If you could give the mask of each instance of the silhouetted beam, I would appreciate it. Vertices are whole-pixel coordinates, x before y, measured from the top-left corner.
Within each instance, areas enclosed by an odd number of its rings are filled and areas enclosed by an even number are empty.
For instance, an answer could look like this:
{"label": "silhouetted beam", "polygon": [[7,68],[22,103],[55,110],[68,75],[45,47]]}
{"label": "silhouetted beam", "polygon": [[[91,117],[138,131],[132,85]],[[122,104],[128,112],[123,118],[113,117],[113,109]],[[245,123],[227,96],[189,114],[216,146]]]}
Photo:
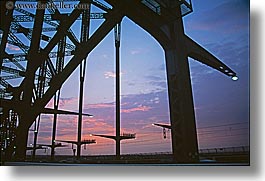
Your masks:
{"label": "silhouetted beam", "polygon": [[50,58],[49,56],[46,61],[52,75],[53,77],[56,73],[56,71]]}
{"label": "silhouetted beam", "polygon": [[22,77],[26,76],[25,75],[25,71],[23,71],[12,68],[4,66],[3,65],[1,70],[4,72],[12,74],[16,74]]}
{"label": "silhouetted beam", "polygon": [[96,140],[94,139],[90,140],[85,140],[81,141],[81,144],[91,144],[96,143]]}
{"label": "silhouetted beam", "polygon": [[[12,25],[15,25],[12,27],[11,32],[14,33],[19,33],[19,26],[13,24],[15,23],[13,22],[12,21]],[[48,32],[57,31],[57,28],[55,27],[53,28],[44,28],[43,27],[42,32]],[[27,28],[28,30],[33,31],[33,28]]]}
{"label": "silhouetted beam", "polygon": [[[84,144],[91,144],[96,143],[96,140],[94,139],[90,140],[83,140],[81,141],[81,145]],[[77,146],[78,142],[76,141],[70,141],[60,140],[56,140],[54,141],[67,143],[76,144]]]}
{"label": "silhouetted beam", "polygon": [[[68,29],[67,34],[67,35],[72,42],[77,46],[79,43],[77,38],[71,29],[72,28]],[[49,12],[54,15],[61,15],[61,14],[57,7],[55,6],[52,6],[54,7],[48,9]],[[49,22],[48,24],[52,25],[56,25],[54,26],[59,27],[54,23]],[[53,5],[54,5],[54,2],[51,0],[50,0],[49,4],[50,3]]]}
{"label": "silhouetted beam", "polygon": [[12,87],[7,81],[6,82],[4,78],[3,80],[0,76],[0,84],[6,88],[11,87]]}
{"label": "silhouetted beam", "polygon": [[[26,54],[22,53],[18,53],[20,54],[5,54],[3,58],[4,58],[3,61],[3,63],[6,63],[16,61],[16,62],[27,61],[26,56]],[[49,54],[49,58],[56,58],[57,56],[57,52],[50,52]],[[65,56],[72,56],[74,53],[74,51],[65,51],[64,57]],[[15,45],[12,43],[15,43],[11,41],[11,43],[9,41],[9,43]],[[1,42],[1,37],[0,40]]]}
{"label": "silhouetted beam", "polygon": [[[17,41],[12,38],[12,40],[9,39],[7,41],[7,43],[15,46],[18,46],[18,47],[21,46]],[[25,45],[22,45],[23,46],[23,49],[21,48],[21,50],[23,50],[24,52],[27,53],[28,50],[29,50],[29,47]],[[2,38],[0,37],[0,41],[2,41]],[[4,53],[4,56],[5,56],[5,53]],[[14,33],[11,32],[12,34]],[[23,49],[25,49],[24,51]],[[12,36],[12,35],[11,35]],[[10,37],[11,38],[11,37]]]}
{"label": "silhouetted beam", "polygon": [[89,53],[95,48],[116,25],[122,19],[123,15],[120,14],[120,11],[121,10],[117,9],[109,13],[111,18],[106,19],[106,20],[97,30],[91,37],[88,41],[88,42],[83,44],[83,45],[78,46],[75,54],[69,62],[64,69],[61,74],[54,76],[52,82],[51,80],[50,84],[51,85],[44,95],[41,101],[36,100],[35,106],[38,107],[44,107],[52,97],[54,94],[62,85],[71,74],[74,71],[84,58],[86,58]]}
{"label": "silhouetted beam", "polygon": [[[9,79],[23,77],[25,77],[26,71],[23,71],[8,67],[4,66],[3,65],[1,70],[4,72],[11,74],[14,74],[10,76],[11,75],[7,76],[1,76],[1,78],[6,80]],[[41,76],[37,75],[34,75],[36,76],[35,79],[39,78]]]}
{"label": "silhouetted beam", "polygon": [[22,65],[18,63],[20,61],[15,60],[17,59],[11,58],[11,57],[7,55],[8,56],[3,57],[6,58],[10,59],[9,60],[9,62],[11,62],[19,68],[20,70],[25,71],[25,69]]}
{"label": "silhouetted beam", "polygon": [[[68,36],[75,45],[78,45],[76,44],[78,41],[71,29],[68,29],[67,31],[67,35],[70,35],[71,33],[71,36]],[[20,8],[21,9],[17,9],[15,10],[26,15],[26,16],[30,16],[28,17],[33,19],[34,17],[35,19],[35,15],[25,10]],[[44,19],[45,23],[49,24],[49,25],[53,26],[58,30],[59,25],[53,22],[45,20],[45,17]],[[54,9],[54,11],[53,11],[50,9],[47,10],[52,11],[52,13],[57,12],[55,13],[61,14],[59,10],[58,9]],[[53,3],[51,0],[49,3]],[[71,13],[70,17],[72,15]],[[76,20],[78,18],[77,16]],[[76,40],[73,40],[74,39]]]}
{"label": "silhouetted beam", "polygon": [[9,100],[10,99],[5,99],[1,98],[0,100],[1,104],[1,107],[8,109],[9,108],[13,105],[13,101]]}
{"label": "silhouetted beam", "polygon": [[185,43],[187,48],[188,54],[188,56],[196,60],[213,68],[225,74],[225,75],[233,77],[236,76],[236,73],[223,63],[216,57],[209,52],[197,43],[187,36],[185,36]]}
{"label": "silhouetted beam", "polygon": [[[117,140],[117,137],[116,136],[108,135],[95,134],[91,134],[91,136],[94,136],[106,138],[110,139]],[[135,134],[127,134],[129,135],[124,134],[123,136],[123,133],[120,137],[120,140],[129,139],[135,139]]]}
{"label": "silhouetted beam", "polygon": [[[40,47],[40,38],[42,30],[43,22],[43,17],[45,10],[46,9],[36,9],[36,17],[33,26],[32,38],[30,44],[30,48],[28,52],[28,62],[26,66],[26,70],[25,77],[23,81],[24,82],[24,86],[22,100],[22,105],[21,103],[22,108],[20,114],[20,118],[19,125],[17,128],[17,137],[20,138],[20,141],[16,143],[17,149],[15,155],[16,159],[21,160],[21,161],[25,160],[26,153],[26,149],[28,134],[27,130],[28,130],[32,123],[28,124],[30,122],[35,120],[35,116],[34,118],[30,113],[29,115],[29,109],[31,108],[32,104],[32,99],[34,96],[34,89],[35,87],[34,82],[35,74],[36,70],[35,69],[37,62],[38,54]],[[45,5],[45,3],[39,2],[37,3],[40,4]],[[24,47],[19,47],[22,48]]]}
{"label": "silhouetted beam", "polygon": [[[165,24],[168,20],[168,16],[162,16],[156,13],[144,4],[140,1],[142,0],[125,1],[115,0],[104,0],[113,6],[117,6],[118,3],[123,9],[125,13],[126,11],[126,15],[133,11],[138,16],[144,19],[148,19],[150,22],[150,19],[154,20],[155,18],[155,21],[152,21],[152,24],[156,25],[158,27]],[[131,8],[132,7],[134,8]]]}
{"label": "silhouetted beam", "polygon": [[110,8],[108,7],[102,3],[96,0],[92,0],[91,3],[97,7],[107,12],[112,8]]}
{"label": "silhouetted beam", "polygon": [[[171,42],[167,35],[163,32],[160,28],[165,22],[163,18],[156,14],[143,4],[139,2],[140,3],[138,3],[134,1],[130,1],[130,5],[129,3],[128,5],[123,7],[124,12],[126,12],[126,16],[140,26],[146,31],[150,33],[160,44],[166,50],[171,43]],[[117,0],[106,0],[109,4],[114,5]],[[135,8],[130,8],[133,7]]]}
{"label": "silhouetted beam", "polygon": [[[74,9],[70,16],[68,17],[68,21],[65,21],[59,25],[58,30],[54,36],[45,48],[41,52],[37,57],[38,57],[38,62],[35,62],[35,66],[33,68],[32,66],[32,71],[36,71],[41,64],[46,60],[49,54],[59,41],[64,35],[65,33],[70,27],[74,22],[79,15],[80,17],[81,10],[79,9]],[[32,119],[23,120],[25,125],[26,123],[28,128],[33,123],[35,119],[41,112],[41,111],[45,106],[54,94],[56,92],[53,92],[53,93],[47,102],[45,103],[42,102],[41,106],[38,107],[38,106],[33,109],[29,110],[32,114],[30,115]],[[25,155],[24,149],[21,145],[21,148],[17,148],[17,150],[19,154],[22,159]],[[18,111],[16,112],[19,112],[22,106],[21,106],[20,102],[17,102],[17,104],[12,104],[11,106],[12,110],[14,106]],[[26,140],[27,135],[24,134],[23,129],[22,127],[20,133],[23,134],[23,141],[24,142],[20,144],[22,145],[26,145],[26,141],[25,143],[24,140]],[[19,89],[20,93],[22,91],[24,86],[25,86],[25,78],[21,83],[18,89]],[[16,99],[18,98],[13,96],[12,100]],[[18,95],[20,94],[19,92]]]}
{"label": "silhouetted beam", "polygon": [[[39,53],[38,58],[38,62],[36,62],[34,67],[31,68],[34,69],[35,72],[41,64],[46,60],[48,56],[51,51],[56,45],[64,35],[65,33],[70,27],[74,22],[79,15],[80,17],[80,13],[83,12],[79,9],[74,9],[70,16],[69,16],[67,21],[65,21],[59,25],[58,30],[54,36],[44,49]],[[34,116],[32,112],[32,115],[33,117],[39,115],[39,112],[40,114],[42,108],[47,104],[49,100],[47,100],[47,102],[42,104],[42,106],[37,108],[39,109],[34,112]],[[25,80],[23,80],[20,85],[20,90],[23,90],[21,89],[25,84]],[[51,95],[53,96],[55,92]],[[51,97],[50,98],[51,100]]]}
{"label": "silhouetted beam", "polygon": [[[82,10],[76,9],[75,9],[67,19],[67,21],[65,21],[59,25],[57,33],[54,36],[45,48],[40,52],[43,53],[45,55],[53,49],[60,40],[65,34],[66,33],[65,30],[67,31],[79,15],[80,15],[81,11]],[[44,58],[45,60],[45,57]]]}
{"label": "silhouetted beam", "polygon": [[22,77],[18,75],[16,73],[15,75],[1,76],[1,79],[4,80],[9,80],[14,79]]}
{"label": "silhouetted beam", "polygon": [[[1,1],[0,12],[0,28],[3,32],[2,34],[2,38],[0,46],[0,72],[1,74],[1,70],[3,62],[3,58],[5,51],[8,39],[8,36],[11,23],[12,19],[13,10],[7,10],[5,7],[6,3],[5,1]],[[16,1],[11,1],[14,2]]]}
{"label": "silhouetted beam", "polygon": [[116,136],[111,135],[107,135],[95,134],[91,134],[91,136],[94,136],[106,138],[116,140]]}
{"label": "silhouetted beam", "polygon": [[135,135],[137,134],[122,134],[120,137],[121,140],[128,139],[135,139],[136,138]]}
{"label": "silhouetted beam", "polygon": [[[53,145],[45,144],[36,144],[39,146],[44,147],[48,147],[52,148],[53,146]],[[67,145],[63,145],[62,143],[57,143],[59,144],[55,144],[54,146],[55,148],[58,147],[67,147]]]}
{"label": "silhouetted beam", "polygon": [[170,22],[176,20],[177,18],[181,18],[181,15],[177,15],[176,12],[176,6],[178,6],[184,2],[178,1],[173,1],[164,3],[155,1],[156,2],[151,2],[147,0],[145,1],[139,1],[141,2],[133,1],[135,2],[143,4],[151,11],[159,16],[164,18],[165,22]]}
{"label": "silhouetted beam", "polygon": [[[76,112],[69,111],[63,110],[57,110],[50,108],[44,108],[42,112],[40,113],[47,114],[58,114],[73,115],[77,115],[80,113]],[[94,115],[83,113],[81,114],[84,116],[92,117]]]}
{"label": "silhouetted beam", "polygon": [[[32,22],[34,21],[34,17],[26,15],[15,15],[13,16],[14,20],[12,21],[17,22]],[[91,13],[90,15],[91,19],[103,19],[105,14],[106,13]],[[52,14],[45,14],[44,17],[44,21],[47,22],[52,21]],[[80,20],[81,18],[82,17],[78,17],[77,20]],[[66,15],[68,15],[67,13]]]}
{"label": "silhouetted beam", "polygon": [[46,149],[41,146],[39,146],[37,147],[33,148],[35,147],[27,147],[26,150],[33,150],[42,149]]}
{"label": "silhouetted beam", "polygon": [[[33,29],[27,28],[23,26],[18,23],[17,24],[19,27],[18,31],[17,32],[17,33],[21,33],[24,34],[31,42],[31,38]],[[49,42],[51,39],[52,38],[46,35],[42,34],[41,33],[41,38],[44,42],[45,41]],[[75,46],[71,44],[67,43],[66,44],[66,48],[70,49],[71,50],[75,50]],[[73,36],[71,33],[67,33],[70,34]]]}
{"label": "silhouetted beam", "polygon": [[156,123],[152,124],[152,125],[161,127],[169,129],[171,129],[171,125],[161,124],[157,123]]}
{"label": "silhouetted beam", "polygon": [[27,54],[30,48],[30,47],[27,46],[19,39],[11,32],[9,32],[9,34],[8,34],[10,39],[14,42],[14,45],[18,46],[23,52]]}
{"label": "silhouetted beam", "polygon": [[79,45],[79,41],[75,38],[73,34],[68,31],[67,30],[67,35],[69,39],[73,42],[75,46],[78,46]]}

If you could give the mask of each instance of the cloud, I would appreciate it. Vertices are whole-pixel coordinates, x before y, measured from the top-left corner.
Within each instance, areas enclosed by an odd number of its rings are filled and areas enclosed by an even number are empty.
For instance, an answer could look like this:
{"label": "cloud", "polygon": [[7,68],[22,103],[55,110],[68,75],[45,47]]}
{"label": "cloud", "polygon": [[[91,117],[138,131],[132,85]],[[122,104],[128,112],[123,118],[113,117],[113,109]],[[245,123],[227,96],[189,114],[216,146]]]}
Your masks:
{"label": "cloud", "polygon": [[70,105],[77,104],[78,100],[78,98],[76,97],[72,97],[68,98],[60,98],[60,106],[63,107],[67,105]]}
{"label": "cloud", "polygon": [[[116,76],[116,72],[110,71],[108,71],[104,73],[104,76],[106,79],[111,78],[115,78]],[[122,76],[124,73],[125,72],[120,72],[120,76]]]}
{"label": "cloud", "polygon": [[151,110],[151,107],[147,106],[138,106],[138,107],[127,109],[122,109],[121,112],[124,113],[131,113],[137,111],[145,112]]}
{"label": "cloud", "polygon": [[108,108],[114,108],[115,104],[113,103],[99,103],[97,104],[88,104],[84,107],[91,109],[95,109]]}
{"label": "cloud", "polygon": [[150,102],[152,102],[156,104],[158,104],[160,102],[160,98],[159,97],[155,97],[155,98],[150,100]]}
{"label": "cloud", "polygon": [[[71,97],[69,98],[60,98],[59,105],[59,107],[63,108],[66,107],[70,107],[74,105],[77,105],[78,99],[77,97]],[[53,108],[54,106],[54,99],[52,98],[48,103],[46,106],[46,107]]]}
{"label": "cloud", "polygon": [[249,9],[248,1],[236,0],[231,0],[227,1],[223,1],[223,3],[216,7],[212,9],[198,13],[197,14],[197,18],[196,20],[194,19],[187,21],[187,29],[188,31],[195,30],[200,30],[207,31],[209,30],[219,32],[219,31],[229,33],[235,33],[242,30],[243,29],[248,27],[248,23]]}
{"label": "cloud", "polygon": [[157,81],[157,80],[161,80],[162,78],[160,76],[148,75],[144,77],[147,79]]}
{"label": "cloud", "polygon": [[146,81],[153,89],[152,91],[160,92],[161,91],[165,91],[167,88],[167,81],[165,76],[150,75],[146,75],[148,76],[145,76]]}
{"label": "cloud", "polygon": [[132,55],[140,54],[142,52],[138,49],[136,50],[131,50],[130,53]]}
{"label": "cloud", "polygon": [[106,54],[102,54],[101,57],[104,59],[108,59],[110,57]]}
{"label": "cloud", "polygon": [[104,74],[105,78],[108,78],[106,79],[111,78],[115,78],[116,76],[115,72],[105,72]]}
{"label": "cloud", "polygon": [[132,55],[136,55],[146,53],[150,50],[146,48],[134,48],[136,49],[132,49],[128,52]]}

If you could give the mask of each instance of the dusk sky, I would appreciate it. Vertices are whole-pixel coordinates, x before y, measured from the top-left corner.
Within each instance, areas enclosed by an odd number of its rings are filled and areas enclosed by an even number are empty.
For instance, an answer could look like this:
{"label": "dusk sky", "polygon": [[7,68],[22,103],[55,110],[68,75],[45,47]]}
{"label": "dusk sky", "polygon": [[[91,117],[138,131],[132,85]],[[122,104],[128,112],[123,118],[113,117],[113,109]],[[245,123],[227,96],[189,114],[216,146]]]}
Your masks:
{"label": "dusk sky", "polygon": [[[207,148],[238,146],[249,146],[249,136],[248,132],[249,116],[249,0],[192,0],[194,12],[184,17],[185,32],[191,38],[207,49],[237,73],[239,80],[235,81],[221,73],[192,59],[189,59],[195,108],[199,147],[200,149]],[[121,132],[136,133],[136,140],[121,141],[121,154],[134,153],[167,152],[171,152],[171,144],[170,131],[167,131],[167,138],[163,139],[162,128],[152,126],[152,123],[170,124],[164,51],[157,41],[140,27],[129,19],[125,17],[122,22],[121,47]],[[112,31],[94,50],[87,58],[84,101],[84,112],[94,115],[94,118],[83,117],[83,139],[96,139],[98,143],[89,145],[86,150],[82,149],[82,155],[101,154],[115,154],[115,144],[113,140],[89,136],[89,134],[106,134],[115,135],[115,92],[114,35]],[[59,109],[78,111],[79,79],[79,68],[65,82],[62,89]],[[57,140],[77,140],[77,116],[58,116]],[[50,144],[52,131],[53,115],[42,115],[38,140],[39,144]],[[72,154],[72,149],[70,144],[69,147],[56,148],[56,155]],[[91,20],[91,33],[93,33],[104,20]],[[80,28],[80,21],[72,26],[72,30],[79,36]],[[32,133],[30,133],[28,144],[33,143]],[[9,52],[17,51],[10,44]],[[47,154],[42,150],[38,150],[37,154]],[[101,12],[93,7],[91,12]],[[53,107],[52,100],[46,107]],[[52,36],[56,32],[44,34]],[[22,42],[27,40],[20,36]]]}

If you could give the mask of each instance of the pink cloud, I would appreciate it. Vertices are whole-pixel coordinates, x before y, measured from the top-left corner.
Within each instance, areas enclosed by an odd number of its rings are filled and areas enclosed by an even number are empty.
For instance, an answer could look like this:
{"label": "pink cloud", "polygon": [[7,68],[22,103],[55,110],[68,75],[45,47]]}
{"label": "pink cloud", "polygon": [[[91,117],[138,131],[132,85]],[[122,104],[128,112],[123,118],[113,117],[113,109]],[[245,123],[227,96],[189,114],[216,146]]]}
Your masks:
{"label": "pink cloud", "polygon": [[77,97],[72,97],[70,98],[61,98],[59,104],[59,106],[64,107],[64,106],[73,105],[73,104],[77,105],[78,99]]}
{"label": "pink cloud", "polygon": [[137,107],[128,109],[122,109],[121,112],[124,113],[132,113],[130,112],[140,111],[145,112],[150,110],[152,108],[148,106],[141,106]]}
{"label": "pink cloud", "polygon": [[[77,102],[78,102],[78,98],[76,97],[72,97],[70,98],[60,98],[59,105],[59,107],[64,107],[74,105],[78,105]],[[48,103],[46,106],[46,107],[51,108],[55,107],[54,106],[54,99],[52,98]]]}
{"label": "pink cloud", "polygon": [[88,104],[84,107],[93,109],[108,108],[113,108],[115,104],[113,103],[101,103],[97,104]]}

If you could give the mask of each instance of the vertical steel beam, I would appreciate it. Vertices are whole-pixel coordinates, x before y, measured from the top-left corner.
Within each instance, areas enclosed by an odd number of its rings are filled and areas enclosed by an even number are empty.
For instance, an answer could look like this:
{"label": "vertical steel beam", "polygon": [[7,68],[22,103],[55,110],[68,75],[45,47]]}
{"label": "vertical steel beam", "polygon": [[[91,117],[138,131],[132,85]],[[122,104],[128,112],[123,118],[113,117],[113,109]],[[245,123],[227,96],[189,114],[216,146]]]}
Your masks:
{"label": "vertical steel beam", "polygon": [[83,105],[84,89],[84,83],[86,64],[86,60],[84,60],[80,65],[80,79],[79,96],[79,107],[78,124],[78,130],[77,147],[77,159],[80,159],[81,153],[81,149],[82,143],[81,145],[82,137],[82,115]]}
{"label": "vertical steel beam", "polygon": [[58,118],[56,111],[57,110],[58,110],[60,95],[60,90],[59,90],[55,93],[54,98],[54,111],[55,109],[53,124],[52,138],[51,149],[51,159],[53,162],[55,155],[55,142],[56,138],[57,124],[57,116]]}
{"label": "vertical steel beam", "polygon": [[[52,138],[51,149],[51,159],[53,162],[55,155],[55,141],[56,137],[57,123],[57,114],[56,112],[58,109],[60,97],[60,89],[55,93],[54,98],[54,111],[55,109],[53,124]],[[63,36],[63,37],[58,43],[57,59],[56,62],[56,74],[60,74],[62,72],[64,65],[64,58],[66,43],[66,36]]]}
{"label": "vertical steel beam", "polygon": [[38,132],[40,120],[40,114],[36,120],[35,119],[34,132],[33,145],[32,156],[32,160],[35,160],[36,151],[37,149],[36,150],[37,146]]}
{"label": "vertical steel beam", "polygon": [[120,132],[120,39],[121,27],[121,23],[118,23],[115,28],[115,33],[114,31],[115,37],[115,48],[116,66],[116,155],[117,159],[120,159],[120,143],[121,139]]}
{"label": "vertical steel beam", "polygon": [[[23,107],[20,113],[20,120],[18,128],[17,137],[19,137],[19,142],[17,139],[16,145],[17,143],[16,158],[18,160],[25,160],[27,142],[28,136],[28,130],[31,125],[32,121],[36,118],[32,115],[34,114],[29,114],[29,110],[31,109],[32,99],[33,95],[34,83],[36,67],[38,66],[38,55],[40,47],[40,43],[45,9],[44,8],[42,9],[36,9],[36,15],[32,34],[32,38],[30,46],[30,48],[28,56],[28,60],[25,78],[25,82],[24,85],[22,103],[23,101]],[[38,3],[42,3],[40,0]]]}
{"label": "vertical steel beam", "polygon": [[[170,31],[170,35],[172,42],[172,49],[165,50],[166,64],[167,69],[168,89],[169,94],[170,116],[172,131],[172,145],[174,160],[175,163],[193,163],[198,161],[198,149],[196,128],[195,119],[192,91],[187,52],[184,42],[184,30],[183,25],[182,18],[178,18],[177,20],[167,25]],[[180,8],[178,8],[177,11],[180,17]]]}
{"label": "vertical steel beam", "polygon": [[[47,66],[46,62],[43,62],[39,68],[39,72],[38,75],[39,75],[38,79],[36,95],[37,99],[41,99],[43,95],[44,91],[46,75],[47,70]],[[35,159],[37,144],[38,134],[39,126],[41,118],[39,114],[38,118],[36,118],[35,123],[33,145],[32,156],[32,160],[36,160]]]}
{"label": "vertical steel beam", "polygon": [[[56,80],[53,78],[50,83],[50,86],[43,96],[42,100],[37,100],[34,102],[34,106],[36,107],[38,112],[41,112],[41,108],[43,108],[48,102],[52,97],[57,90],[61,87],[63,83],[80,64],[82,61],[104,38],[115,26],[122,18],[125,15],[122,15],[119,10],[114,10],[109,13],[109,17],[112,17],[110,18],[106,18],[105,22],[99,27],[89,39],[87,43],[84,43],[84,45],[78,47],[74,55],[69,62],[65,67],[61,74],[60,73],[57,77],[56,75]],[[71,20],[67,21],[67,23],[66,27],[67,29],[69,23],[73,23],[72,20],[71,16],[74,18],[75,15],[71,15],[69,18],[71,18]],[[55,38],[56,34],[53,38],[54,40]],[[46,52],[48,51],[43,50]],[[62,27],[63,28],[66,26]]]}
{"label": "vertical steel beam", "polygon": [[[81,148],[82,130],[82,118],[83,106],[84,88],[84,83],[86,68],[86,57],[80,64],[80,75],[79,100],[79,106],[78,125],[78,136],[77,143],[78,141],[77,148],[77,159],[80,159],[81,153]],[[85,9],[82,14],[82,18],[81,37],[81,41],[80,39],[81,44],[83,43],[87,43],[87,42],[89,38],[89,34],[90,16],[90,3],[89,5],[89,9]]]}

